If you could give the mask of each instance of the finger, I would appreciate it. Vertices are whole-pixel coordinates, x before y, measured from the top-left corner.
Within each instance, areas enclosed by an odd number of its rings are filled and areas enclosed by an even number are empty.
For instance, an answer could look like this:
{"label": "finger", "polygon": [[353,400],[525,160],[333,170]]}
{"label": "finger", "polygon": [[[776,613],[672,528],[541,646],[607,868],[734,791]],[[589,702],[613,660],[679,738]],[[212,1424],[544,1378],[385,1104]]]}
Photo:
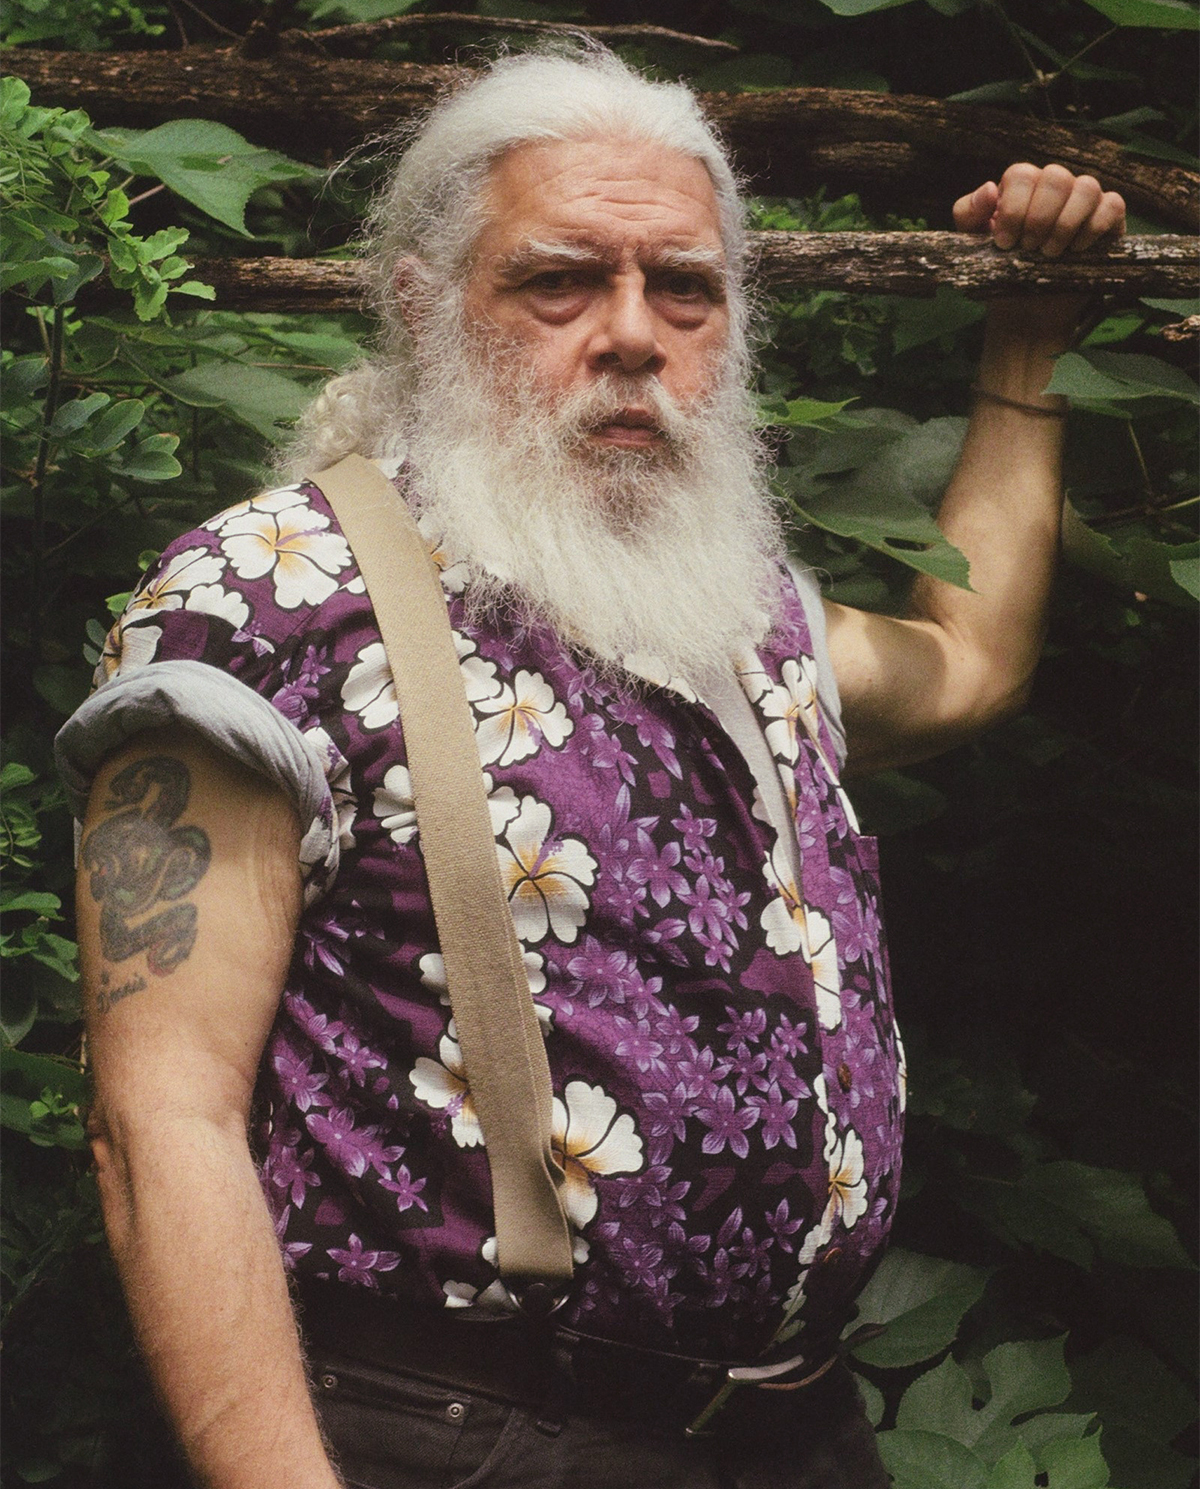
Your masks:
{"label": "finger", "polygon": [[956,230],[962,232],[983,232],[987,230],[999,196],[999,187],[994,181],[988,181],[969,194],[958,199],[953,206],[953,218]]}
{"label": "finger", "polygon": [[1101,239],[1109,236],[1116,238],[1124,234],[1126,223],[1126,205],[1122,196],[1115,192],[1105,192],[1088,220],[1077,233],[1071,244],[1073,252],[1086,249]]}
{"label": "finger", "polygon": [[1068,196],[1042,245],[1042,254],[1047,257],[1058,257],[1070,246],[1078,233],[1085,226],[1100,203],[1103,196],[1102,188],[1094,177],[1082,176],[1075,179]]}
{"label": "finger", "polygon": [[997,246],[1004,249],[1013,248],[1019,242],[1028,206],[1041,173],[1038,168],[1028,163],[1019,163],[1009,167],[1001,178],[997,205],[991,221],[991,230]]}
{"label": "finger", "polygon": [[1075,181],[1073,174],[1064,167],[1052,164],[1042,169],[1029,201],[1019,241],[1021,252],[1032,252],[1040,249],[1049,237],[1072,193]]}

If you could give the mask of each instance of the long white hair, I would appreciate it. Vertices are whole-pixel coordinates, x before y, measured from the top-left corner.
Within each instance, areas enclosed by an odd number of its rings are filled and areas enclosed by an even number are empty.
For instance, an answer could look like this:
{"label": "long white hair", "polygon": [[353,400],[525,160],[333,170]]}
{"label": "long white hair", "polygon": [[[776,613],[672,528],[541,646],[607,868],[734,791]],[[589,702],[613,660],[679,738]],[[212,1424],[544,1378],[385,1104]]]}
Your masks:
{"label": "long white hair", "polygon": [[409,303],[432,305],[460,292],[475,242],[484,222],[485,189],[490,168],[502,154],[521,144],[609,137],[662,145],[703,163],[713,184],[728,275],[729,357],[739,376],[748,369],[748,310],[743,286],[746,249],[743,199],[726,151],[685,85],[647,81],[602,46],[591,45],[565,53],[561,49],[503,57],[443,98],[422,122],[396,133],[399,160],[367,219],[362,247],[368,304],[381,324],[376,348],[348,371],[330,381],[302,416],[292,441],[280,450],[275,467],[284,479],[297,479],[356,451],[369,457],[387,456],[403,441],[415,383],[414,350],[397,300],[397,270],[404,262]]}

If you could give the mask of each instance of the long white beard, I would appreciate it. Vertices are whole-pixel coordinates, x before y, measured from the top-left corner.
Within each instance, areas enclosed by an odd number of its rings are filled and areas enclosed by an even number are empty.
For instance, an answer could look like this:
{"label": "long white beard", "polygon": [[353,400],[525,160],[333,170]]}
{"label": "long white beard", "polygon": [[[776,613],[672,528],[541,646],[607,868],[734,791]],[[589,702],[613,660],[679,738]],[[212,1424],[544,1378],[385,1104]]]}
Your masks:
{"label": "long white beard", "polygon": [[[512,353],[478,355],[460,332],[440,338],[436,356],[424,355],[410,428],[409,461],[416,504],[441,534],[447,552],[468,565],[468,611],[475,619],[498,609],[518,619],[546,621],[565,639],[590,651],[605,666],[623,657],[652,658],[667,674],[696,680],[728,667],[730,659],[764,638],[777,614],[782,539],[744,386],[730,374],[698,408],[681,411],[652,376],[608,375],[579,394],[548,398]],[[594,449],[585,434],[631,403],[651,409],[665,437],[655,449]]]}

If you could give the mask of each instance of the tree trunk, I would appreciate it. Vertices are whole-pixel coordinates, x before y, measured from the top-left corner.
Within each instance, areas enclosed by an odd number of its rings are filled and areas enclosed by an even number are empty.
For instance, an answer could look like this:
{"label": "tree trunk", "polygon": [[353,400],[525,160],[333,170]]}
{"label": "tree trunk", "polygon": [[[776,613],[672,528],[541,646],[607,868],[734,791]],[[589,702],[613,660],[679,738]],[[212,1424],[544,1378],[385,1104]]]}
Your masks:
{"label": "tree trunk", "polygon": [[[997,110],[913,96],[815,88],[701,95],[705,108],[722,131],[757,191],[794,196],[827,184],[835,191],[867,191],[876,202],[911,212],[948,211],[950,201],[1020,158],[1043,164],[1051,160],[1098,175],[1107,187],[1121,191],[1133,210],[1181,230],[1194,231],[1200,222],[1196,173],[1139,159],[1103,137]],[[281,51],[263,60],[248,60],[237,50],[194,46],[172,52],[58,53],[33,49],[7,50],[4,64],[27,81],[38,103],[86,108],[100,125],[150,126],[170,118],[203,117],[225,122],[253,140],[313,158],[341,152],[411,116],[462,73],[456,67],[320,57],[309,48]]]}
{"label": "tree trunk", "polygon": [[[952,286],[977,299],[1022,293],[1119,293],[1124,297],[1182,297],[1195,293],[1195,240],[1181,235],[1132,236],[1114,248],[1095,250],[1085,258],[1052,261],[1003,253],[974,236],[951,233],[770,233],[752,235],[753,277],[764,289],[807,288],[929,296],[940,286]],[[254,259],[209,259],[196,261],[193,274],[216,288],[219,308],[282,312],[325,312],[361,309],[362,282],[356,262],[262,257]]]}

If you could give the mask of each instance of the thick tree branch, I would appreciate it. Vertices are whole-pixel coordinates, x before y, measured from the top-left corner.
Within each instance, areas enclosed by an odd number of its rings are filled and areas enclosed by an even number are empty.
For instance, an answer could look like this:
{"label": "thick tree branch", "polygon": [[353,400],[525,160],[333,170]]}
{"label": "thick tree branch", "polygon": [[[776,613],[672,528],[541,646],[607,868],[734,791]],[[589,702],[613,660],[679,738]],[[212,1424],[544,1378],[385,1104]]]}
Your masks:
{"label": "thick tree branch", "polygon": [[[866,191],[872,201],[915,213],[948,212],[950,201],[1015,160],[1058,161],[1077,171],[1095,173],[1107,187],[1123,192],[1132,209],[1185,232],[1200,226],[1197,174],[1175,166],[1141,160],[1101,136],[996,110],[920,97],[828,89],[790,89],[757,94],[708,94],[702,102],[724,133],[756,191],[797,195],[825,184],[835,191]],[[38,103],[87,108],[98,124],[152,125],[169,118],[205,117],[229,124],[253,140],[310,156],[343,151],[424,108],[463,72],[454,67],[316,57],[307,49],[249,62],[234,49],[191,47],[172,53],[54,53],[32,49],[8,50],[4,63],[28,82]]]}
{"label": "thick tree branch", "polygon": [[637,23],[626,25],[573,25],[569,23],[486,16],[455,12],[427,12],[356,23],[314,31],[293,31],[286,33],[285,40],[297,46],[317,46],[329,56],[362,56],[379,43],[416,29],[433,29],[451,26],[466,26],[476,31],[522,34],[582,34],[613,44],[624,42],[668,42],[726,55],[737,55],[741,49],[732,43],[649,24]]}
{"label": "thick tree branch", "polygon": [[[940,286],[951,286],[979,299],[1019,293],[1118,293],[1129,300],[1141,296],[1180,297],[1195,293],[1200,273],[1197,269],[1197,239],[1173,235],[1133,237],[1082,258],[1052,261],[1006,254],[971,236],[952,233],[772,233],[753,234],[755,277],[765,290],[830,288],[858,292],[930,295]],[[199,260],[193,274],[216,287],[218,308],[286,312],[350,311],[361,307],[361,277],[355,262],[262,258]]]}

